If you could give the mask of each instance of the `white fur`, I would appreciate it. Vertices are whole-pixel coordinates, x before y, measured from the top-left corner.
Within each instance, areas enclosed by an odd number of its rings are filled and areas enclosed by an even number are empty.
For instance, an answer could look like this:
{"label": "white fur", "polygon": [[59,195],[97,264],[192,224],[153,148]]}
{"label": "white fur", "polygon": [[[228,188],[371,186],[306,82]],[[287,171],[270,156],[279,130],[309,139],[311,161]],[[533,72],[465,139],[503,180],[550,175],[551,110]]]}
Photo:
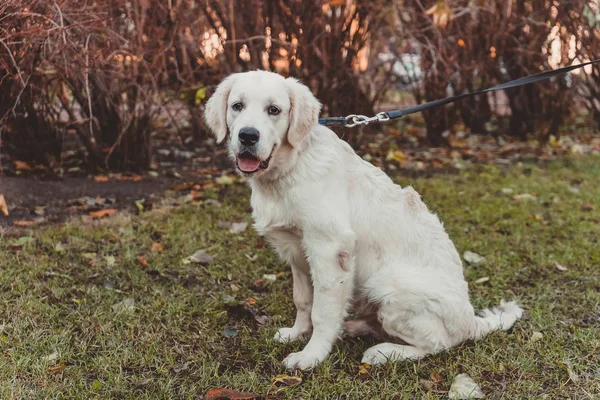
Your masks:
{"label": "white fur", "polygon": [[[479,339],[492,330],[510,328],[524,311],[514,302],[503,303],[496,309],[484,311],[482,317],[476,316],[470,301],[459,254],[436,215],[431,213],[414,189],[397,185],[382,171],[357,156],[350,146],[330,130],[317,124],[320,105],[308,89],[296,81],[268,72],[256,71],[230,76],[217,91],[221,97],[212,97],[207,106],[206,120],[221,140],[225,136],[224,129],[229,128],[230,138],[228,147],[234,159],[239,149],[237,133],[241,127],[251,125],[260,131],[259,155],[264,159],[273,148],[273,156],[268,168],[247,176],[252,190],[251,203],[257,232],[266,237],[284,261],[290,264],[293,276],[293,290],[297,316],[293,326],[280,329],[275,336],[276,341],[289,341],[311,336],[303,351],[291,354],[283,361],[287,368],[311,369],[325,359],[342,332],[345,318],[350,310],[361,316],[360,320],[347,322],[347,334],[381,332],[383,337],[396,343],[383,343],[366,350],[362,361],[373,365],[391,360],[415,359],[449,348],[469,339]],[[226,107],[241,96],[245,99],[249,112],[233,113]],[[270,118],[263,110],[268,103],[276,103],[284,111],[276,118]],[[222,98],[227,91],[229,98]]]}

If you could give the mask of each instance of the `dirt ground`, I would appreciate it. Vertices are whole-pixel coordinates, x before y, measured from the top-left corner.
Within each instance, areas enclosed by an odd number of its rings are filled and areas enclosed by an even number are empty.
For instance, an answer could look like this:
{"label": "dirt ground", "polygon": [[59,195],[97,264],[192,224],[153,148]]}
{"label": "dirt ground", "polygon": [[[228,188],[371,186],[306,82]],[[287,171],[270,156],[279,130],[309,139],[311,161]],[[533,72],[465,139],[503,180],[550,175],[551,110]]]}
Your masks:
{"label": "dirt ground", "polygon": [[[8,207],[9,217],[0,214],[0,230],[9,233],[20,229],[64,222],[67,218],[77,215],[88,217],[96,212],[106,210],[125,210],[136,212],[141,205],[146,211],[170,189],[180,193],[175,194],[198,196],[202,190],[227,183],[220,182],[221,177],[229,182],[235,174],[224,146],[218,146],[210,140],[205,143],[172,145],[178,141],[166,137],[157,141],[154,151],[153,169],[142,174],[133,174],[86,172],[79,158],[73,157],[64,161],[66,168],[60,173],[25,162],[4,157],[0,171],[0,195],[4,196]],[[453,134],[449,139],[453,148],[429,148],[425,146],[422,129],[414,129],[409,126],[398,130],[392,126],[384,132],[366,132],[355,130],[342,135],[343,139],[353,143],[357,153],[392,176],[414,177],[431,175],[441,171],[445,173],[462,171],[473,164],[491,164],[501,166],[527,161],[542,163],[571,154],[600,154],[600,137],[596,135],[580,135],[564,136],[544,146],[534,141],[524,142],[487,135],[469,135]]]}
{"label": "dirt ground", "polygon": [[122,181],[97,182],[88,178],[69,178],[59,181],[48,181],[35,177],[0,177],[0,191],[4,196],[9,206],[9,216],[0,218],[0,228],[7,228],[12,226],[15,221],[24,220],[43,216],[36,207],[45,207],[43,210],[44,222],[62,222],[68,217],[80,213],[73,207],[79,200],[103,198],[105,204],[98,204],[98,206],[109,205],[113,208],[122,209],[135,208],[135,201],[142,199],[152,199],[160,195],[178,180],[166,177],[148,178],[138,182]]}

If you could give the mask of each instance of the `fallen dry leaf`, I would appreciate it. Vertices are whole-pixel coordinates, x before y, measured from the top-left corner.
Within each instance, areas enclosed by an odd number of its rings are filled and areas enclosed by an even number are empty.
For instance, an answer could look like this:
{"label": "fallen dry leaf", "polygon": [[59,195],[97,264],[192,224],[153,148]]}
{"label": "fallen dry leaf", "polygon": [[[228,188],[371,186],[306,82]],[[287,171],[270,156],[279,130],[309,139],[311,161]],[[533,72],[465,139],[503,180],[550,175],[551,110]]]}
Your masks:
{"label": "fallen dry leaf", "polygon": [[255,315],[255,317],[254,317],[257,323],[258,323],[261,325],[265,325],[269,323],[270,322],[270,318],[268,315],[264,315],[264,314],[262,315]]}
{"label": "fallen dry leaf", "polygon": [[102,218],[106,217],[111,216],[117,213],[119,211],[116,209],[101,209],[103,210],[94,211],[89,213],[89,215],[93,218],[99,219]]}
{"label": "fallen dry leaf", "polygon": [[224,337],[231,338],[229,337],[234,337],[238,336],[238,330],[233,328],[228,328],[224,330],[221,335]]}
{"label": "fallen dry leaf", "polygon": [[42,358],[44,360],[42,361],[51,362],[57,360],[59,356],[59,353],[55,351],[49,355]]}
{"label": "fallen dry leaf", "polygon": [[562,360],[564,361],[557,361],[556,363],[566,369],[570,380],[574,383],[578,383],[579,381],[579,376],[573,371],[571,362],[567,360]]}
{"label": "fallen dry leaf", "polygon": [[278,374],[280,375],[275,376],[272,381],[272,385],[282,384],[286,386],[291,386],[300,384],[303,380],[302,377],[298,376],[291,376],[283,374]]}
{"label": "fallen dry leaf", "polygon": [[594,209],[592,204],[590,203],[586,203],[582,205],[581,208],[582,211],[592,211]]}
{"label": "fallen dry leaf", "polygon": [[450,389],[448,395],[450,399],[480,399],[485,398],[485,394],[483,392],[479,387],[468,374],[464,373],[456,376],[453,381]]}
{"label": "fallen dry leaf", "polygon": [[112,307],[113,311],[117,313],[122,312],[133,312],[135,309],[135,300],[132,298],[127,298],[122,301],[113,305]]}
{"label": "fallen dry leaf", "polygon": [[516,201],[529,200],[533,200],[531,201],[537,200],[537,197],[532,195],[528,193],[523,193],[525,194],[519,194],[514,196],[513,199]]}
{"label": "fallen dry leaf", "polygon": [[0,196],[0,213],[1,213],[5,216],[9,216],[9,214],[7,204],[3,195],[1,193]]}
{"label": "fallen dry leaf", "polygon": [[484,283],[490,280],[490,278],[486,276],[487,277],[483,277],[478,279],[474,281],[475,284],[479,284]]}
{"label": "fallen dry leaf", "polygon": [[543,338],[543,334],[540,332],[536,331],[534,332],[533,332],[530,338],[530,342],[535,342],[540,340]]}
{"label": "fallen dry leaf", "polygon": [[204,265],[213,263],[215,261],[213,257],[208,254],[207,254],[205,250],[198,250],[192,255],[183,260],[184,264],[195,263],[203,264]]}
{"label": "fallen dry leaf", "polygon": [[361,376],[367,375],[371,366],[371,365],[366,363],[362,363],[359,368],[358,375]]}
{"label": "fallen dry leaf", "polygon": [[439,383],[443,381],[443,377],[438,373],[440,372],[434,371],[431,375],[431,379],[435,384]]}
{"label": "fallen dry leaf", "polygon": [[62,364],[57,366],[49,368],[48,371],[50,373],[55,373],[60,371],[66,368],[66,365],[64,364]]}
{"label": "fallen dry leaf", "polygon": [[17,221],[13,221],[13,226],[20,227],[28,227],[33,226],[38,224],[38,221],[28,220],[15,220]]}
{"label": "fallen dry leaf", "polygon": [[116,258],[112,255],[106,255],[104,258],[108,267],[110,267],[114,266],[116,262]]}
{"label": "fallen dry leaf", "polygon": [[96,175],[98,176],[94,176],[93,179],[96,182],[107,182],[111,179],[107,176],[103,175]]}
{"label": "fallen dry leaf", "polygon": [[163,246],[161,243],[157,242],[153,242],[151,246],[151,252],[155,253],[159,253],[163,251]]}
{"label": "fallen dry leaf", "polygon": [[385,161],[390,161],[394,160],[398,162],[400,162],[405,159],[405,154],[401,151],[396,151],[390,150],[387,154],[385,159],[387,160]]}
{"label": "fallen dry leaf", "polygon": [[32,171],[33,169],[29,164],[23,161],[16,160],[12,162],[15,165],[16,169],[24,171]]}
{"label": "fallen dry leaf", "polygon": [[135,175],[131,176],[122,176],[118,177],[118,180],[123,181],[129,181],[138,182],[143,180],[143,177],[139,175]]}
{"label": "fallen dry leaf", "polygon": [[568,270],[568,268],[564,266],[557,262],[555,262],[555,265],[558,270],[564,272]]}
{"label": "fallen dry leaf", "polygon": [[245,392],[240,392],[230,389],[218,388],[211,389],[205,394],[204,400],[250,400],[259,398],[260,396],[253,393]]}
{"label": "fallen dry leaf", "polygon": [[189,194],[192,198],[191,201],[192,201],[196,202],[201,200],[203,196],[203,192],[201,191],[191,190]]}
{"label": "fallen dry leaf", "polygon": [[147,260],[143,257],[142,256],[138,256],[137,258],[138,262],[144,266],[148,266],[149,264]]}
{"label": "fallen dry leaf", "polygon": [[234,234],[238,234],[244,232],[247,228],[248,224],[247,222],[235,223],[235,222],[231,224],[231,228],[229,229],[230,233]]}
{"label": "fallen dry leaf", "polygon": [[479,265],[485,262],[485,257],[482,256],[476,253],[469,251],[465,251],[463,255],[464,260],[470,264],[475,265]]}

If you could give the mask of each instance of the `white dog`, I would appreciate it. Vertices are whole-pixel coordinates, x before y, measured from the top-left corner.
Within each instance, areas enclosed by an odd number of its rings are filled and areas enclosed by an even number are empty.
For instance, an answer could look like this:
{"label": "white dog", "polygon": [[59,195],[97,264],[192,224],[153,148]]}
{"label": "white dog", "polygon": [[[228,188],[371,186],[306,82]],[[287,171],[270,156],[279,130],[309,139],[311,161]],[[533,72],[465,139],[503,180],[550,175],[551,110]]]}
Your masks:
{"label": "white dog", "polygon": [[[478,339],[495,329],[509,329],[524,311],[514,302],[502,302],[499,308],[485,311],[477,317],[470,303],[459,254],[436,215],[430,213],[414,188],[397,186],[385,173],[359,157],[347,143],[339,139],[334,132],[317,124],[320,104],[307,87],[292,78],[286,79],[272,72],[255,71],[231,75],[224,80],[207,103],[205,119],[220,143],[229,134],[228,148],[240,174],[248,178],[252,191],[251,201],[256,232],[265,236],[283,260],[290,264],[293,276],[293,300],[298,312],[293,327],[279,329],[274,338],[280,342],[297,340],[310,335],[310,339],[302,351],[288,355],[283,362],[287,368],[311,369],[325,359],[344,329],[349,336],[373,334],[387,341],[367,349],[361,362],[376,364],[392,360],[417,359],[456,345],[468,339]],[[357,314],[359,319],[343,323],[349,312]]]}

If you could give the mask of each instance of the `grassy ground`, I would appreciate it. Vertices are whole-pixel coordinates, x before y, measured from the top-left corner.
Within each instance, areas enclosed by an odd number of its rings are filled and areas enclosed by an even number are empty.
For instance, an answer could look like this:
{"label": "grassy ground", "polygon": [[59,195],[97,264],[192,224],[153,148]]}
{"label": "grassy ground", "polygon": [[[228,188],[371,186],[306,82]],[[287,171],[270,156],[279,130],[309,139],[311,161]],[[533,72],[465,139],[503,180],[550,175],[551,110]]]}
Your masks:
{"label": "grassy ground", "polygon": [[[503,298],[517,298],[528,312],[509,333],[494,333],[478,343],[471,342],[418,362],[404,362],[360,370],[360,354],[371,344],[368,339],[339,342],[329,359],[312,373],[296,373],[304,382],[293,386],[271,383],[275,376],[284,372],[279,363],[288,353],[302,348],[302,344],[278,344],[270,340],[276,328],[292,324],[291,275],[251,230],[233,235],[222,223],[249,221],[248,189],[236,184],[212,195],[224,203],[220,207],[212,202],[149,212],[137,217],[117,216],[96,224],[77,223],[25,233],[24,238],[0,237],[0,398],[200,398],[211,388],[222,387],[291,399],[325,398],[330,399],[446,398],[453,377],[467,372],[491,398],[517,399],[600,398],[600,185],[600,158],[587,158],[553,163],[546,167],[524,165],[507,168],[481,167],[455,175],[439,175],[426,179],[398,179],[402,185],[410,183],[420,191],[432,210],[439,213],[461,253],[467,250],[486,256],[486,264],[465,269],[475,307],[493,306]],[[205,249],[216,261],[207,266],[182,261],[199,249]],[[538,199],[513,200],[513,196],[527,193]],[[257,279],[282,272],[274,281]],[[134,299],[133,307],[127,307],[126,299]]]}

